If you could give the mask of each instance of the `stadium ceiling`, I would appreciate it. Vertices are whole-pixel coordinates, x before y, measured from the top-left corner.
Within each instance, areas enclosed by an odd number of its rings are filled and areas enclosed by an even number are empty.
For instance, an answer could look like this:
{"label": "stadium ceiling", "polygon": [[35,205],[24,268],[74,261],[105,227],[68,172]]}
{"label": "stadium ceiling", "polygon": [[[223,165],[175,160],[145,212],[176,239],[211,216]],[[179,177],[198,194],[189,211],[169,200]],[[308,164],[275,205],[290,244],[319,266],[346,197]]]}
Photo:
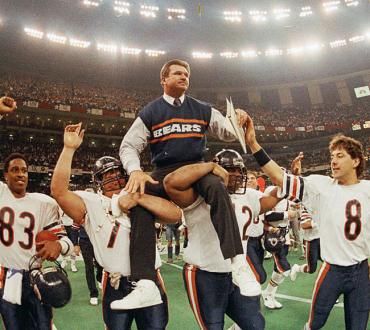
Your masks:
{"label": "stadium ceiling", "polygon": [[[324,66],[329,63],[333,73],[368,68],[368,56],[370,45],[370,3],[366,0],[338,0],[330,1],[288,0],[230,1],[210,0],[188,1],[184,0],[172,1],[154,0],[132,1],[98,0],[3,0],[0,6],[0,18],[3,25],[0,34],[9,34],[24,33],[25,26],[44,33],[43,38],[47,41],[64,43],[74,46],[87,47],[80,50],[81,57],[94,56],[94,52],[110,52],[110,45],[115,45],[120,53],[122,46],[134,54],[141,50],[141,56],[153,55],[152,51],[159,51],[160,63],[168,58],[179,57],[203,63],[198,67],[204,68],[204,61],[211,63],[206,65],[220,65],[235,69],[238,74],[245,72],[244,66],[252,65],[255,71],[263,75],[270,72],[272,67],[277,68],[276,77],[285,75],[278,60],[266,57],[287,57],[302,54],[304,59],[309,46],[322,45],[325,49],[325,54],[307,61],[314,64],[317,60]],[[338,71],[330,58],[346,51],[339,48],[353,48],[345,61],[343,58],[338,60]],[[243,59],[243,50],[246,58],[254,57],[253,51],[264,60],[257,63]],[[305,60],[292,59],[294,70]],[[252,14],[257,12],[267,20],[255,20]],[[240,57],[236,60],[226,60],[235,56]],[[58,51],[63,52],[68,53],[66,47]],[[46,45],[37,44],[40,49]],[[212,59],[201,59],[204,56]],[[158,71],[158,65],[155,61],[155,66]],[[300,15],[309,12],[313,14]]]}

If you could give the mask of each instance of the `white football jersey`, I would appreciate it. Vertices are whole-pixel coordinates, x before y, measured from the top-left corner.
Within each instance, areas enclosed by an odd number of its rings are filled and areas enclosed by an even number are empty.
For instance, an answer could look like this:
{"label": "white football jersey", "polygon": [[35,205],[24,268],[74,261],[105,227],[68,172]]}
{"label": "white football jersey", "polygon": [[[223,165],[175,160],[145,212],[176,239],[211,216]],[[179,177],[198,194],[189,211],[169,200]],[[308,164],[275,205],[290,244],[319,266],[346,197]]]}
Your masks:
{"label": "white football jersey", "polygon": [[210,272],[231,272],[231,264],[230,259],[225,260],[222,254],[218,237],[211,221],[210,212],[210,206],[206,204],[203,198],[200,195],[197,200],[191,205],[184,209],[184,219],[188,232],[188,245],[184,251],[183,259],[186,263],[194,265],[203,270]]}
{"label": "white football jersey", "polygon": [[[111,213],[111,199],[103,195],[84,191],[75,191],[83,200],[87,209],[87,213],[83,225],[94,248],[94,254],[99,264],[109,273],[117,272],[124,276],[128,276],[131,274],[130,267],[130,258],[129,254],[130,240],[130,219],[123,213],[119,216],[113,216]],[[157,249],[155,248],[157,253],[156,262],[156,268],[160,268],[161,264]]]}
{"label": "white football jersey", "polygon": [[230,195],[232,203],[233,203],[241,237],[244,253],[246,253],[247,241],[248,237],[260,237],[263,233],[263,222],[259,219],[260,207],[260,198],[263,197],[263,193],[253,189],[247,188],[244,195],[240,195],[234,194]]}
{"label": "white football jersey", "polygon": [[307,241],[311,241],[319,238],[319,230],[317,226],[316,214],[313,214],[309,213],[301,204],[300,213],[300,223],[303,224],[306,222],[310,221],[312,222],[314,227],[309,229],[302,229],[302,231],[303,239]]}
{"label": "white football jersey", "polygon": [[65,231],[59,218],[58,205],[55,200],[46,195],[38,193],[27,193],[23,198],[15,198],[7,185],[0,181],[0,265],[8,268],[12,268],[20,270],[28,270],[30,258],[36,253],[35,237],[39,231],[48,230],[58,235],[65,235]]}
{"label": "white football jersey", "polygon": [[370,257],[370,181],[362,179],[359,183],[351,185],[341,185],[335,180],[329,177],[320,175],[311,175],[305,178],[288,175],[284,176],[283,194],[287,194],[293,198],[301,200],[308,210],[310,212],[317,216],[317,221],[319,228],[321,247],[321,255],[324,261],[333,264],[344,266],[352,265],[360,262]]}

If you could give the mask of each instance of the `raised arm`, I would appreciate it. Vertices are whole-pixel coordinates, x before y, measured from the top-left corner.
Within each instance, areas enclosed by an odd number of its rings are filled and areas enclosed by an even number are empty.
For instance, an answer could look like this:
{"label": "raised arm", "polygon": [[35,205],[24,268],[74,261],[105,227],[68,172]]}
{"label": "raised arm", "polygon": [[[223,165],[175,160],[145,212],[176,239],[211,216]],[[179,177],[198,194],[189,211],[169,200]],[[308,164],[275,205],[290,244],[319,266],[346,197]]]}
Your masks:
{"label": "raised arm", "polygon": [[228,182],[228,172],[217,164],[212,162],[202,163],[188,165],[181,167],[173,172],[169,173],[165,178],[163,182],[165,188],[167,193],[172,200],[178,205],[183,208],[188,206],[192,204],[197,198],[197,194],[192,187],[193,184],[207,174],[212,173],[222,178],[226,186]]}
{"label": "raised arm", "polygon": [[245,140],[257,162],[265,174],[269,176],[272,182],[277,186],[282,187],[283,183],[283,179],[284,173],[277,163],[270,158],[264,150],[259,144],[256,138],[255,130],[254,125],[252,118],[248,115],[246,123],[244,127],[245,129]]}
{"label": "raised arm", "polygon": [[75,193],[69,190],[69,184],[71,173],[72,160],[75,152],[83,141],[84,131],[81,127],[81,123],[78,124],[66,126],[64,133],[64,147],[60,155],[53,173],[51,184],[51,193],[65,213],[72,218],[75,223],[81,224],[85,216],[86,211],[86,207],[82,199]]}

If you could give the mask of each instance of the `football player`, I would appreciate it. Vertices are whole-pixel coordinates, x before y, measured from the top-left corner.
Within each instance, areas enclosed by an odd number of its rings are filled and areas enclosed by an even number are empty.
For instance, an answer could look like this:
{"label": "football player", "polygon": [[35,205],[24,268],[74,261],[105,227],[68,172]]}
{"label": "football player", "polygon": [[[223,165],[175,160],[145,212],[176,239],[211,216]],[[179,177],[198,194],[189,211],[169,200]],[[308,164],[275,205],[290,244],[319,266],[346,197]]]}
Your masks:
{"label": "football player", "polygon": [[[282,284],[286,277],[290,275],[291,270],[291,266],[287,258],[290,243],[289,232],[289,222],[295,219],[297,214],[296,210],[290,208],[290,202],[285,199],[279,202],[274,208],[273,211],[270,211],[263,215],[263,220],[265,223],[265,230],[274,232],[279,231],[286,237],[283,237],[284,244],[279,248],[274,251],[271,251],[274,262],[274,268],[271,277],[265,290],[262,291],[263,301],[266,308],[273,309],[282,309],[282,304],[275,298],[279,285]],[[270,186],[264,191],[266,192],[277,187]],[[267,246],[265,250],[269,250]]]}
{"label": "football player", "polygon": [[[191,186],[204,175],[211,173],[220,177],[225,181],[233,203],[234,204],[245,253],[247,248],[248,236],[248,228],[258,216],[261,211],[265,212],[279,201],[276,197],[260,195],[256,190],[246,189],[246,175],[242,157],[235,150],[224,150],[216,155],[216,162],[194,164],[184,166],[167,175],[164,182],[167,193],[174,202],[184,209],[185,221],[188,232],[188,245],[184,252],[184,262],[183,277],[190,304],[200,328],[223,329],[225,313],[243,329],[264,329],[264,318],[260,312],[259,295],[249,297],[242,295],[238,286],[234,284],[231,272],[232,268],[230,260],[224,260],[220,247],[220,243],[210,218],[210,207],[205,201]],[[250,246],[257,245],[259,241],[257,237]]]}
{"label": "football player", "polygon": [[[331,177],[320,175],[312,175],[304,177],[287,174],[270,158],[257,141],[253,121],[249,116],[245,128],[245,138],[258,164],[274,183],[282,189],[281,196],[300,201],[307,207],[309,212],[317,215],[317,220],[321,246],[321,256],[324,262],[319,272],[314,288],[309,319],[304,329],[320,329],[324,326],[331,311],[339,295],[344,294],[344,308],[346,329],[366,330],[368,322],[370,305],[370,287],[368,259],[370,255],[370,181],[360,179],[366,165],[363,146],[360,142],[350,137],[340,135],[334,136],[329,145],[329,150],[331,157]],[[295,161],[300,162],[299,156]]]}
{"label": "football player", "polygon": [[[36,254],[40,258],[54,260],[61,254],[66,255],[72,252],[73,246],[68,238],[59,218],[58,205],[53,199],[46,195],[38,193],[27,193],[28,177],[28,162],[23,154],[13,153],[4,160],[4,173],[5,183],[0,181],[0,311],[5,329],[13,330],[34,329],[50,329],[52,322],[52,306],[42,302],[33,290],[31,283],[32,278],[29,271],[29,264],[32,257]],[[54,241],[45,241],[39,242],[41,249],[36,253],[35,238],[37,234],[45,229],[57,235],[58,239]],[[0,102],[0,117],[15,110],[16,104],[14,100],[8,97],[1,97]]]}
{"label": "football player", "polygon": [[[301,265],[293,264],[290,275],[291,279],[294,281],[298,273],[307,273],[312,274],[316,272],[318,260],[321,260],[320,249],[320,241],[318,228],[317,221],[314,220],[315,215],[311,215],[304,206],[300,202],[300,214],[299,218],[300,226],[302,230],[303,234],[303,243],[305,255],[306,263]],[[301,160],[303,157],[303,153],[300,153],[294,162],[295,164],[294,175],[301,175],[301,162],[296,160]]]}
{"label": "football player", "polygon": [[[181,210],[169,201],[156,197],[138,193],[130,194],[123,192],[121,196],[119,194],[126,183],[128,178],[120,162],[115,158],[106,156],[97,160],[94,167],[93,178],[99,189],[99,194],[86,191],[77,191],[73,192],[68,189],[73,155],[82,142],[84,133],[80,124],[74,125],[69,125],[65,128],[64,137],[64,147],[57,162],[52,179],[51,186],[52,193],[65,213],[71,217],[76,223],[84,227],[93,245],[96,259],[105,270],[103,282],[103,317],[106,327],[110,329],[130,329],[134,319],[139,329],[165,329],[168,320],[167,300],[159,270],[155,282],[150,280],[142,280],[136,283],[130,281],[130,261],[129,257],[130,241],[130,222],[129,213],[131,208],[139,205],[151,212],[163,221],[173,223],[181,220]],[[115,302],[130,294],[136,295],[143,308],[118,311]],[[155,288],[152,295],[147,295],[148,288]],[[156,269],[160,267],[160,260],[157,253]]]}

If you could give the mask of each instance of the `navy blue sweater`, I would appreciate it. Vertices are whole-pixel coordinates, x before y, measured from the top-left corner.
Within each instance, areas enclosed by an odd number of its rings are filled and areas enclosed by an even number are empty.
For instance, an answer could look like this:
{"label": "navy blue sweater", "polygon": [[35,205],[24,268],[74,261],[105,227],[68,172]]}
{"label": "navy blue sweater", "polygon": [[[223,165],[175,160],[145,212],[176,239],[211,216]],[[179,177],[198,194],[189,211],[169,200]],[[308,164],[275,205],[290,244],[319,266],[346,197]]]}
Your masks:
{"label": "navy blue sweater", "polygon": [[152,164],[158,167],[169,166],[177,163],[196,162],[204,160],[206,138],[205,134],[209,126],[211,115],[211,106],[201,102],[189,96],[185,96],[184,101],[180,107],[176,107],[168,103],[161,97],[150,103],[140,111],[139,116],[142,120],[150,132],[149,144],[152,156]]}

